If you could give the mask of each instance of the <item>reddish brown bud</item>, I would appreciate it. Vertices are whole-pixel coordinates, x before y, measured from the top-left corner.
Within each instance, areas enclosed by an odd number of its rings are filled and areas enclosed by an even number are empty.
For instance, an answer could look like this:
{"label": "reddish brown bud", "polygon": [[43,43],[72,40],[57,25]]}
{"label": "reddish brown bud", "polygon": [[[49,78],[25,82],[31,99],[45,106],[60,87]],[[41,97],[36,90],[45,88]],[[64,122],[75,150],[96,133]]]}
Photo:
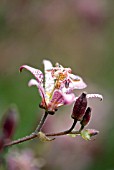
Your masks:
{"label": "reddish brown bud", "polygon": [[4,146],[4,138],[3,134],[0,134],[0,152],[1,152]]}
{"label": "reddish brown bud", "polygon": [[5,139],[7,139],[11,138],[14,133],[15,127],[16,129],[17,121],[17,112],[15,110],[11,109],[9,109],[6,114],[4,118],[2,127],[3,129],[3,133],[5,137]]}
{"label": "reddish brown bud", "polygon": [[80,123],[83,127],[87,125],[89,123],[91,116],[91,108],[89,106],[86,110],[85,115],[83,117],[82,121]]}
{"label": "reddish brown bud", "polygon": [[83,117],[87,106],[87,102],[86,93],[82,93],[81,95],[76,101],[74,105],[73,110],[71,117],[74,119],[78,120],[78,121],[82,120],[82,116]]}

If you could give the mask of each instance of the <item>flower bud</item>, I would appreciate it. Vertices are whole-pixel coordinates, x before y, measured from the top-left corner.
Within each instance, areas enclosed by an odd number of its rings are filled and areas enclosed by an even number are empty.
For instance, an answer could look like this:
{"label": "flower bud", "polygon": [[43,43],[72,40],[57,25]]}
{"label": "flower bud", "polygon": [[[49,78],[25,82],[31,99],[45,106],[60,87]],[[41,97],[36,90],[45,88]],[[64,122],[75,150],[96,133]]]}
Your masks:
{"label": "flower bud", "polygon": [[82,93],[78,99],[76,101],[74,105],[71,117],[74,119],[79,120],[77,121],[81,121],[83,116],[84,116],[85,111],[87,106],[87,102],[86,93]]}
{"label": "flower bud", "polygon": [[17,121],[17,112],[14,110],[10,108],[7,112],[4,118],[2,127],[3,129],[3,133],[5,137],[5,139],[7,139],[11,138],[14,133],[15,127],[16,129]]}
{"label": "flower bud", "polygon": [[79,123],[83,126],[82,127],[86,126],[89,122],[91,117],[91,108],[89,106],[86,110],[86,111],[81,122]]}
{"label": "flower bud", "polygon": [[87,129],[88,133],[90,136],[91,137],[96,135],[100,132],[94,129]]}
{"label": "flower bud", "polygon": [[3,134],[0,134],[0,152],[1,152],[4,146],[4,138]]}
{"label": "flower bud", "polygon": [[87,130],[83,130],[81,133],[82,138],[86,140],[91,140],[91,137],[96,135],[100,132],[94,129],[85,129]]}

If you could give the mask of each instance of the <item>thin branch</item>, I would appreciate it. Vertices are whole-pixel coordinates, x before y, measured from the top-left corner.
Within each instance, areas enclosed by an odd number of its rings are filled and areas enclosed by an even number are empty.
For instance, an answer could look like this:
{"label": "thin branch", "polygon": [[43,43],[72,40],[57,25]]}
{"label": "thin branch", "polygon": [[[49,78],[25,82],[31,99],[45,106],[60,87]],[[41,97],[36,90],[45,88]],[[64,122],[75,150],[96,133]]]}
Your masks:
{"label": "thin branch", "polygon": [[[39,138],[39,134],[38,134],[40,131],[45,122],[46,118],[47,118],[48,114],[46,111],[45,113],[41,119],[41,120],[36,129],[33,133],[29,135],[24,137],[17,140],[15,140],[5,144],[4,147],[6,147],[21,143],[26,141],[31,140],[35,138]],[[72,132],[72,131],[74,128],[77,122],[78,121],[74,119],[74,121],[70,129],[67,130],[62,132],[57,133],[45,134],[47,136],[58,136],[70,134],[80,134],[80,131],[76,131]]]}
{"label": "thin branch", "polygon": [[68,134],[75,134],[80,135],[81,133],[81,131],[73,131]]}
{"label": "thin branch", "polygon": [[34,133],[33,133],[29,135],[24,137],[17,140],[15,140],[5,144],[4,147],[6,147],[10,146],[24,142],[35,138],[38,136]]}
{"label": "thin branch", "polygon": [[46,119],[48,115],[48,114],[46,111],[45,113],[42,117],[40,122],[37,127],[35,131],[31,134],[22,138],[12,141],[8,143],[5,143],[4,146],[5,147],[11,146],[17,144],[30,140],[38,137],[38,131],[39,133],[41,129],[44,124]]}
{"label": "thin branch", "polygon": [[56,133],[51,133],[45,135],[47,136],[60,136],[70,134],[74,128],[77,122],[77,120],[75,118],[74,121],[70,129],[67,130],[62,132]]}
{"label": "thin branch", "polygon": [[37,134],[41,129],[44,124],[45,121],[48,115],[48,112],[45,112],[45,113],[42,117],[35,131],[35,134]]}

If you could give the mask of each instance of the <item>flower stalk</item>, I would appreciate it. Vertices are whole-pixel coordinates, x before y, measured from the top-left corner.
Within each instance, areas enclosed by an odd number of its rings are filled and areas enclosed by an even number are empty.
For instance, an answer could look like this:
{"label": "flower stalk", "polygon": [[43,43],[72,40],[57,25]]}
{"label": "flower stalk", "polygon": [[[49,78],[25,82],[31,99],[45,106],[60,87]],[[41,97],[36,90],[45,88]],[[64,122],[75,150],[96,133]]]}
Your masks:
{"label": "flower stalk", "polygon": [[38,133],[41,129],[45,122],[48,115],[48,112],[45,112],[40,121],[34,133],[37,135]]}
{"label": "flower stalk", "polygon": [[[51,139],[47,137],[56,136],[62,136],[70,134],[71,135],[81,135],[84,139],[89,140],[91,136],[98,134],[98,131],[94,130],[95,129],[88,130],[84,130],[85,126],[89,123],[91,116],[91,108],[86,106],[88,105],[87,100],[89,98],[98,98],[103,99],[102,95],[98,94],[87,94],[84,92],[78,97],[77,98],[73,92],[74,89],[83,89],[87,86],[86,85],[82,78],[76,75],[72,74],[72,72],[71,68],[65,68],[59,64],[58,63],[53,67],[51,62],[47,60],[44,60],[43,63],[44,64],[45,80],[43,73],[39,70],[34,68],[27,65],[24,65],[20,67],[20,72],[24,69],[25,69],[31,72],[35,78],[36,79],[31,79],[28,84],[28,86],[36,86],[38,89],[39,93],[41,97],[41,101],[39,105],[40,108],[45,110],[45,112],[42,117],[39,123],[34,132],[29,135],[13,141],[11,141],[12,134],[15,129],[15,120],[11,116],[7,118],[7,120],[3,125],[3,134],[7,134],[7,135],[10,140],[2,140],[1,135],[0,138],[0,149],[4,149],[2,148],[14,145],[37,138],[38,138],[43,141],[51,141],[55,139],[56,138]],[[67,130],[60,132],[54,133],[50,133],[44,134],[46,133],[41,132],[41,130],[46,121],[49,114],[53,116],[60,106],[62,106],[66,105],[74,103],[71,116],[73,120],[71,127]],[[74,130],[75,127],[78,121],[80,122],[80,128],[78,131]],[[13,120],[13,125],[12,123]]]}

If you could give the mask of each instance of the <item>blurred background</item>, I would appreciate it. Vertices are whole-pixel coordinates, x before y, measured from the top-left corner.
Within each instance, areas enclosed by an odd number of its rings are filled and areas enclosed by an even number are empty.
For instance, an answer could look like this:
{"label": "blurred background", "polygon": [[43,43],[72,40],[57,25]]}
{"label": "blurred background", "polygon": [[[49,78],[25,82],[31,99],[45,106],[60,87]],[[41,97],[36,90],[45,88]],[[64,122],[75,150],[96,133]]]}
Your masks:
{"label": "blurred background", "polygon": [[[19,75],[19,67],[24,64],[27,64],[43,71],[43,59],[51,60],[54,65],[57,62],[66,67],[71,67],[74,73],[81,76],[87,84],[89,86],[84,91],[91,93],[99,93],[104,95],[104,102],[99,102],[99,100],[93,99],[89,100],[89,104],[93,109],[93,116],[88,128],[94,128],[100,131],[100,133],[96,138],[96,140],[88,141],[88,142],[79,137],[74,138],[66,137],[58,137],[55,141],[48,143],[43,143],[38,140],[35,140],[11,147],[6,154],[7,163],[15,148],[19,150],[20,155],[24,154],[23,161],[25,156],[28,152],[28,148],[33,155],[29,157],[29,161],[35,159],[37,163],[39,159],[43,159],[43,167],[37,167],[37,169],[50,170],[64,170],[76,170],[113,170],[114,168],[114,117],[113,113],[114,109],[113,101],[114,85],[114,71],[113,67],[114,59],[114,9],[113,11],[114,2],[110,0],[50,0],[44,1],[38,0],[1,0],[0,3],[0,119],[10,104],[14,104],[17,106],[19,114],[19,121],[14,139],[25,136],[32,132],[35,128],[42,115],[42,110],[39,109],[40,97],[35,87],[29,88],[27,84],[31,77],[33,76],[26,71]],[[67,129],[71,125],[72,121],[70,117],[72,106],[67,106],[59,109],[55,116],[50,116],[47,121],[43,130],[46,132],[55,132]],[[84,90],[76,90],[76,94],[78,95]],[[1,170],[7,169],[1,164]],[[10,167],[9,170],[16,170]],[[34,155],[35,158],[30,158]]]}

